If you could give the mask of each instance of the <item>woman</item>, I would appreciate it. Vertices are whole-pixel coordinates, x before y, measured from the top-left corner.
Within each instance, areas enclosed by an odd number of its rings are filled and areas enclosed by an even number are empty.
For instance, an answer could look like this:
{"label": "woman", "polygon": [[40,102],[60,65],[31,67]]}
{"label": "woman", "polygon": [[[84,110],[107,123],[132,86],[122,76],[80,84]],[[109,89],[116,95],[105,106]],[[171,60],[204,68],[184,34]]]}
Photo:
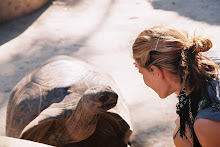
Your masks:
{"label": "woman", "polygon": [[197,37],[191,38],[186,33],[176,30],[176,29],[163,26],[157,26],[142,32],[136,39],[132,47],[135,64],[141,74],[143,74],[143,79],[146,85],[152,88],[161,98],[165,98],[171,94],[176,93],[179,100],[176,111],[179,116],[176,121],[176,128],[174,131],[174,142],[176,146],[183,146],[181,147],[194,146],[215,147],[220,146],[220,87],[218,75],[218,66],[211,60],[202,54],[201,52],[206,52],[212,47],[212,43],[210,39],[203,37]]}

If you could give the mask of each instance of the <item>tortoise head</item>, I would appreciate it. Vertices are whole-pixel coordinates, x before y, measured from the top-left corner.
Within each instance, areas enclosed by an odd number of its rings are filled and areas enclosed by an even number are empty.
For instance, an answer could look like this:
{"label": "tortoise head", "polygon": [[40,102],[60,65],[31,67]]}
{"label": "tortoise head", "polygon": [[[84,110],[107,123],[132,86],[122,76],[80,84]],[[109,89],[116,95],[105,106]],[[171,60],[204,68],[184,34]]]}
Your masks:
{"label": "tortoise head", "polygon": [[93,110],[95,109],[99,111],[105,111],[114,107],[115,105],[116,107],[118,97],[117,93],[114,92],[111,88],[112,87],[106,86],[94,86],[96,87],[92,87],[85,91],[82,97],[83,101],[87,104],[88,107]]}

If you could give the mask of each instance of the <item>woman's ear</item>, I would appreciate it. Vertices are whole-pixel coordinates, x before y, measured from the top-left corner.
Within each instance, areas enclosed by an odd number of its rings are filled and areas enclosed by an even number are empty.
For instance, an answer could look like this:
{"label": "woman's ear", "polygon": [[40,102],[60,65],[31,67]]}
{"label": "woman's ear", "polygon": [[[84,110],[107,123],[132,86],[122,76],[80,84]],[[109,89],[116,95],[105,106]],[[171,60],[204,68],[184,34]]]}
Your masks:
{"label": "woman's ear", "polygon": [[161,69],[156,66],[152,65],[150,69],[151,71],[152,72],[153,72],[155,76],[159,78],[161,80],[165,79],[164,78],[164,75],[162,69]]}

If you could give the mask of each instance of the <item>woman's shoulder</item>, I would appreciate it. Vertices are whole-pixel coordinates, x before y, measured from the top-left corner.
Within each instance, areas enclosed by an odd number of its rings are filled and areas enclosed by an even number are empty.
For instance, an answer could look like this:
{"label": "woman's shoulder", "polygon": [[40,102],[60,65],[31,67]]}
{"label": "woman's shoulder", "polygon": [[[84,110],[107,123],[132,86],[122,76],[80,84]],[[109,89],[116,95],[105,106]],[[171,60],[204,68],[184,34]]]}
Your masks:
{"label": "woman's shoulder", "polygon": [[202,146],[220,146],[220,142],[219,138],[220,134],[220,122],[215,121],[207,119],[201,118],[197,118],[194,124],[194,129],[197,137],[199,141]]}

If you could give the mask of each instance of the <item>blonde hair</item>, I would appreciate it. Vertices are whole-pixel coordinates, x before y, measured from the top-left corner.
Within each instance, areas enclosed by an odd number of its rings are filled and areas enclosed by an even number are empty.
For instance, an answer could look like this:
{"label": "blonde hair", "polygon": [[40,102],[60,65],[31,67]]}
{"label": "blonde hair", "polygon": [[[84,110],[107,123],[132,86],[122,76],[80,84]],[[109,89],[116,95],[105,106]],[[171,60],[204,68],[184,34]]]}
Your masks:
{"label": "blonde hair", "polygon": [[132,47],[133,55],[134,60],[142,67],[149,69],[152,64],[162,69],[165,69],[171,73],[179,76],[182,84],[183,82],[188,93],[194,90],[199,90],[203,89],[204,84],[207,85],[206,80],[210,80],[213,78],[217,78],[218,66],[211,60],[205,56],[200,53],[202,52],[206,52],[212,47],[212,43],[210,39],[205,37],[200,36],[192,38],[185,32],[180,31],[174,28],[169,27],[165,26],[157,26],[146,30],[140,33],[140,34],[136,39]]}

